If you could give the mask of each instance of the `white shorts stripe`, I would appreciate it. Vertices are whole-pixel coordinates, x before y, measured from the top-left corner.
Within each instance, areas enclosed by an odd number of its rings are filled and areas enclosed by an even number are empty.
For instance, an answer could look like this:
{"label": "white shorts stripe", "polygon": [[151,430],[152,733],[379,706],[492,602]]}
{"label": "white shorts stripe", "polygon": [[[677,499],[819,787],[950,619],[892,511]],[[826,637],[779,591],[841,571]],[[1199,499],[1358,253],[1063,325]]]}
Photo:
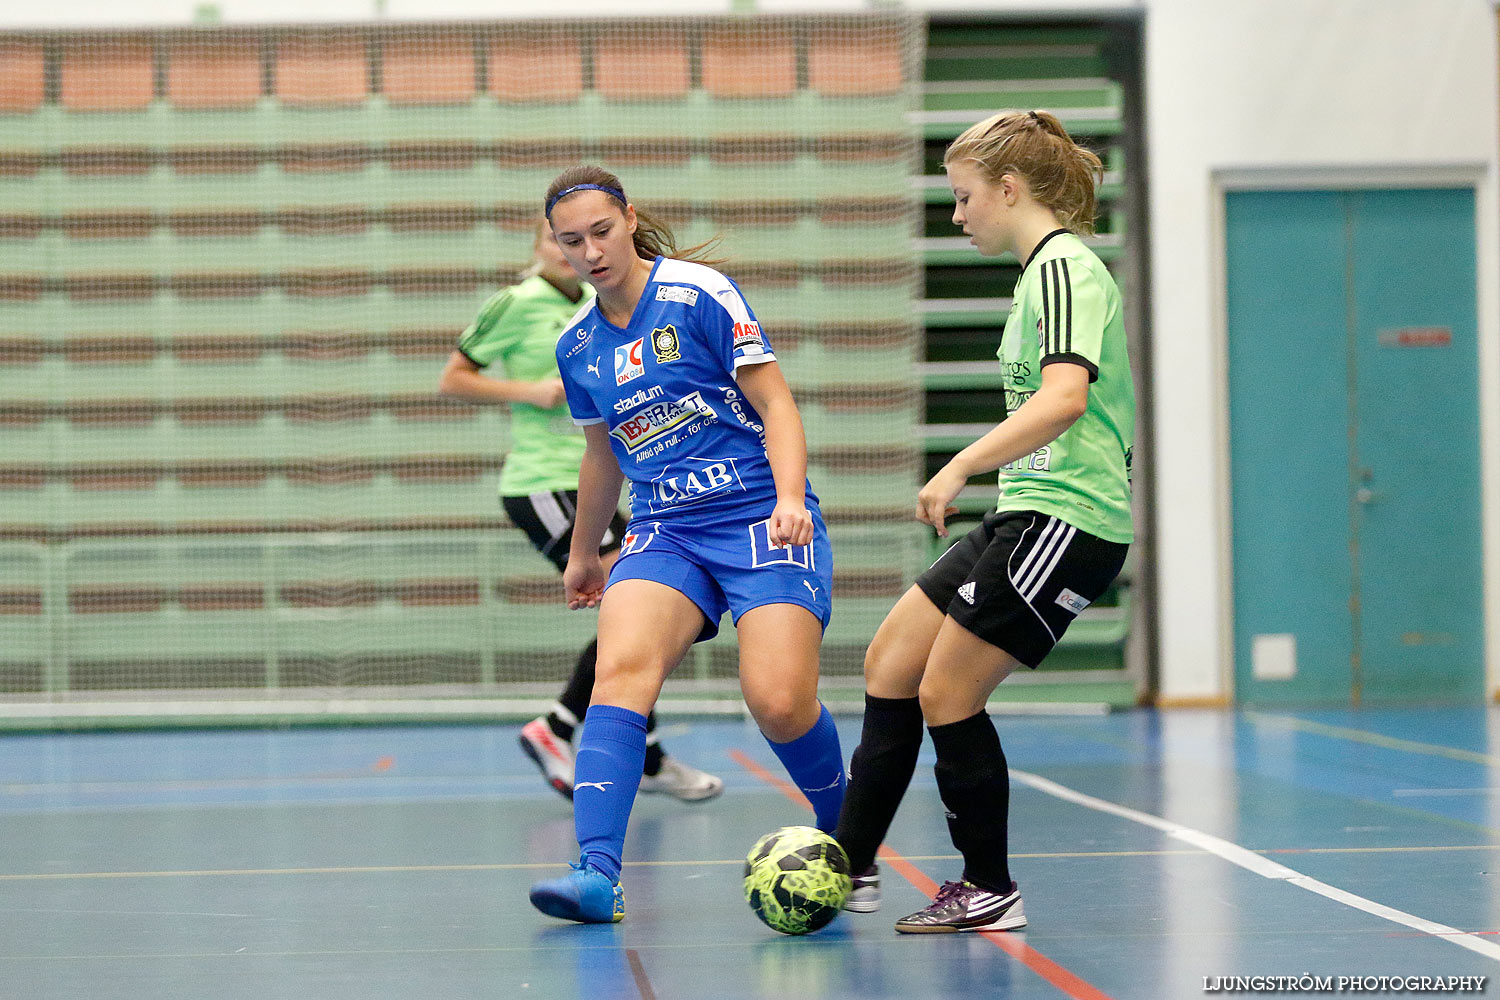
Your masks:
{"label": "white shorts stripe", "polygon": [[[1026,601],[1026,606],[1034,615],[1055,644],[1057,640],[1057,635],[1052,630],[1043,617],[1029,601]],[[1011,572],[1009,562],[1007,564],[1007,574],[1011,582],[1013,587],[1017,589],[1017,593],[1020,594],[1020,589],[1015,582],[1020,574]],[[1036,518],[1033,516],[1032,524],[1027,527],[1022,533],[1021,537],[1018,541],[1017,548],[1024,542],[1026,535],[1036,525]],[[1040,537],[1037,544],[1034,548],[1032,554],[1041,546],[1041,541]],[[1012,561],[1016,551],[1013,549],[1010,556]],[[1028,556],[1026,563],[1030,563],[1030,557]]]}
{"label": "white shorts stripe", "polygon": [[554,493],[548,492],[541,492],[528,495],[534,511],[552,539],[556,540],[568,531],[571,521]]}
{"label": "white shorts stripe", "polygon": [[1047,581],[1065,553],[1076,531],[1072,525],[1067,525],[1066,530],[1054,537],[1053,551],[1049,555],[1045,564],[1035,572],[1028,588],[1022,595],[1029,604],[1035,599],[1043,584]]}
{"label": "white shorts stripe", "polygon": [[1030,586],[1040,568],[1048,559],[1065,525],[1054,517],[1049,517],[1048,521],[1032,549],[1027,555],[1012,582],[1018,592],[1024,593]]}

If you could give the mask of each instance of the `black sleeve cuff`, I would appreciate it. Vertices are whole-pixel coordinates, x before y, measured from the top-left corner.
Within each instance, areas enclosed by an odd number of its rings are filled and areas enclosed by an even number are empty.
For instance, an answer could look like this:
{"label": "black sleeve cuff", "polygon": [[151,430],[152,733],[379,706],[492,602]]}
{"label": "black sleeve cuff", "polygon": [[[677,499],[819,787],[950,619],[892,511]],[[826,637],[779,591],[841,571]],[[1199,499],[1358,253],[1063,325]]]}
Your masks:
{"label": "black sleeve cuff", "polygon": [[1081,355],[1074,353],[1055,353],[1043,357],[1038,365],[1043,368],[1050,364],[1059,362],[1073,364],[1084,368],[1089,374],[1089,383],[1098,381],[1098,368],[1093,362]]}
{"label": "black sleeve cuff", "polygon": [[463,346],[458,346],[454,349],[462,355],[478,368],[482,369],[489,366],[485,363],[480,362],[464,351]]}

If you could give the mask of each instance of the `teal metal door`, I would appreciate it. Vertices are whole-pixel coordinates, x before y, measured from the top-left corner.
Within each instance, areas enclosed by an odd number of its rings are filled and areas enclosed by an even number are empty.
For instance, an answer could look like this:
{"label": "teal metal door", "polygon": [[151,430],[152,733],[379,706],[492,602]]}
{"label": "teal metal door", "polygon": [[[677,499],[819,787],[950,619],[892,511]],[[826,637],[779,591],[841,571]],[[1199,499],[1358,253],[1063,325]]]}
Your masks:
{"label": "teal metal door", "polygon": [[1483,696],[1483,658],[1474,203],[1471,189],[1231,193],[1225,205],[1236,691],[1240,703],[1380,703],[1472,700]]}

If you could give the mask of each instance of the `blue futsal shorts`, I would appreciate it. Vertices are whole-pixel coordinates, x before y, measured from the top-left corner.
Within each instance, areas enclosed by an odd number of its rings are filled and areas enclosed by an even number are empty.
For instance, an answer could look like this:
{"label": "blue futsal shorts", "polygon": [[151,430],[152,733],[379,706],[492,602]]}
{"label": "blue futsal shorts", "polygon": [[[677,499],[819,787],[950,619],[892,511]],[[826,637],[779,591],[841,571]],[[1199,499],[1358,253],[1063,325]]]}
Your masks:
{"label": "blue futsal shorts", "polygon": [[609,585],[628,579],[650,580],[674,588],[693,601],[707,619],[696,641],[711,639],[718,633],[720,617],[728,610],[735,624],[745,612],[767,604],[793,604],[807,608],[826,629],[831,616],[832,555],[826,527],[816,504],[807,506],[814,522],[814,540],[806,546],[776,546],[769,541],[768,524],[773,502],[767,504],[762,518],[740,516],[707,522],[696,520],[632,520],[625,531],[618,558],[609,575]]}

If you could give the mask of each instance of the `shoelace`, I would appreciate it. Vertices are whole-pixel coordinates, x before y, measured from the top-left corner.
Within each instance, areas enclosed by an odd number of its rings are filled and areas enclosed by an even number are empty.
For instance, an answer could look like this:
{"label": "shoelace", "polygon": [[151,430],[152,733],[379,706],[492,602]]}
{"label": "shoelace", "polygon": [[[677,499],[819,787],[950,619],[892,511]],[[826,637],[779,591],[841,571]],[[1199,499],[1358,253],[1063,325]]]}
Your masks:
{"label": "shoelace", "polygon": [[934,904],[944,904],[969,889],[967,883],[963,882],[946,881],[939,890],[934,900]]}

